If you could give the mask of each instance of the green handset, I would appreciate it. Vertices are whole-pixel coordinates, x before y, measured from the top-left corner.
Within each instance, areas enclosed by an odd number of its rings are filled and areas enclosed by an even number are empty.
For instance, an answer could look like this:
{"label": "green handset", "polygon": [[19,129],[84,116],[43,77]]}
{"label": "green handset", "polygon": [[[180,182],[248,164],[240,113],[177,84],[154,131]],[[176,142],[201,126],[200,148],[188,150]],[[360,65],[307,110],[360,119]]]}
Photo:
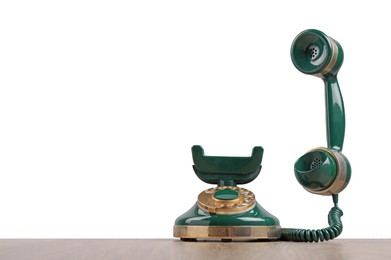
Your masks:
{"label": "green handset", "polygon": [[351,175],[351,167],[349,162],[342,152],[345,128],[344,104],[337,80],[337,74],[343,62],[343,50],[339,43],[318,30],[311,29],[302,32],[294,39],[291,49],[292,62],[299,71],[322,78],[325,84],[327,136],[327,148],[321,147],[313,149],[299,158],[294,165],[294,171],[297,181],[308,191],[315,194],[332,196],[334,204],[328,215],[329,227],[317,230],[282,228],[278,219],[262,207],[255,199],[255,195],[250,191],[236,185],[248,183],[255,179],[260,172],[263,153],[263,148],[259,146],[254,147],[250,157],[237,157],[205,156],[203,148],[197,145],[192,147],[193,168],[197,176],[204,182],[218,185],[200,193],[194,206],[188,211],[176,219],[174,227],[174,236],[186,241],[193,241],[199,239],[217,239],[222,241],[241,240],[278,240],[308,242],[326,241],[339,236],[342,231],[342,211],[338,206],[338,194],[348,185]]}
{"label": "green handset", "polygon": [[345,130],[345,116],[343,100],[337,78],[338,72],[342,65],[344,56],[342,47],[339,43],[319,30],[310,29],[302,32],[293,41],[291,49],[291,55],[292,61],[296,68],[303,73],[316,76],[322,78],[325,83],[327,143],[327,148],[321,147],[313,149],[302,156],[295,162],[294,167],[295,176],[299,183],[308,191],[315,194],[324,195],[332,195],[335,206],[330,210],[328,218],[329,224],[328,228],[317,230],[295,229],[282,229],[281,239],[286,240],[308,242],[329,240],[339,236],[342,231],[342,223],[340,219],[342,215],[342,211],[338,206],[338,194],[345,189],[349,182],[351,177],[351,167],[349,161],[342,153]]}
{"label": "green handset", "polygon": [[292,62],[299,71],[322,78],[325,84],[326,108],[327,148],[315,148],[298,159],[294,166],[296,178],[303,187],[309,191],[317,194],[328,195],[338,194],[346,187],[350,179],[351,173],[350,163],[342,153],[345,130],[345,120],[344,105],[337,78],[337,74],[343,62],[343,50],[340,44],[320,31],[311,29],[304,31],[297,36],[293,42],[291,49],[291,54]]}

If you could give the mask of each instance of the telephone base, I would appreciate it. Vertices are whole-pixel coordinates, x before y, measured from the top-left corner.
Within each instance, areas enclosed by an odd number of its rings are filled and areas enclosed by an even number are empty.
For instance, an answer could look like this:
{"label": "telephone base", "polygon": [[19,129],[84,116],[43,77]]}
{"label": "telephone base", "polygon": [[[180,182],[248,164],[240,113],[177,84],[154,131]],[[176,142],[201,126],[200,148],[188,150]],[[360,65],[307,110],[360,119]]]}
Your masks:
{"label": "telephone base", "polygon": [[281,228],[278,219],[263,208],[256,201],[256,205],[250,210],[239,214],[229,215],[212,214],[201,209],[197,203],[188,211],[176,219],[173,232],[175,237],[181,238],[184,241],[193,241],[199,239],[206,239],[228,241],[233,240],[272,240],[279,239],[281,235]]}

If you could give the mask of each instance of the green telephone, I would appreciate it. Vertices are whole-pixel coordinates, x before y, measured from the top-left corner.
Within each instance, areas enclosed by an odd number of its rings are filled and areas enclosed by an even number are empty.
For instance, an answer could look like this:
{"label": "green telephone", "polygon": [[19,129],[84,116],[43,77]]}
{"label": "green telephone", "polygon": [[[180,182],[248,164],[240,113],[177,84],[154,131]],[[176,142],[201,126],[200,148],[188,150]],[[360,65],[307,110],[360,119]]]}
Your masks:
{"label": "green telephone", "polygon": [[253,148],[251,157],[237,157],[205,156],[203,148],[197,145],[192,147],[192,154],[194,163],[193,168],[197,176],[203,181],[218,186],[204,190],[199,195],[196,204],[188,211],[176,219],[174,227],[174,236],[186,241],[194,241],[198,239],[217,239],[222,241],[243,240],[279,240],[309,242],[327,241],[340,235],[342,231],[342,211],[338,206],[338,195],[349,183],[351,175],[351,167],[347,158],[342,154],[345,126],[344,104],[337,79],[337,74],[343,62],[343,49],[339,43],[319,30],[310,29],[302,32],[294,39],[291,48],[291,58],[294,65],[301,72],[322,78],[325,85],[327,133],[327,148],[321,147],[310,150],[296,161],[294,165],[294,171],[297,181],[308,191],[315,194],[332,196],[334,205],[330,211],[328,217],[329,227],[316,230],[281,228],[279,220],[267,211],[256,201],[255,195],[249,190],[236,185],[252,182],[260,173],[263,154],[263,148],[259,146]]}

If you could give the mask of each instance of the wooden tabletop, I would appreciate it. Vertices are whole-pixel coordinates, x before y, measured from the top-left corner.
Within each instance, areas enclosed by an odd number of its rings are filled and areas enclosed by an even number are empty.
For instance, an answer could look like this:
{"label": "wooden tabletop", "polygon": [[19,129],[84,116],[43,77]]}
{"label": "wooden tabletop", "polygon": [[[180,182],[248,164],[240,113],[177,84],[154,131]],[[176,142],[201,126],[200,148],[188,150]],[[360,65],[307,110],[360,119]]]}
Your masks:
{"label": "wooden tabletop", "polygon": [[38,259],[42,260],[49,259],[138,259],[184,259],[188,260],[199,259],[241,259],[245,260],[258,259],[345,259],[377,259],[391,259],[391,239],[336,239],[332,241],[317,243],[273,242],[186,242],[173,239],[0,239],[0,259],[10,259],[14,260],[23,259],[33,260]]}

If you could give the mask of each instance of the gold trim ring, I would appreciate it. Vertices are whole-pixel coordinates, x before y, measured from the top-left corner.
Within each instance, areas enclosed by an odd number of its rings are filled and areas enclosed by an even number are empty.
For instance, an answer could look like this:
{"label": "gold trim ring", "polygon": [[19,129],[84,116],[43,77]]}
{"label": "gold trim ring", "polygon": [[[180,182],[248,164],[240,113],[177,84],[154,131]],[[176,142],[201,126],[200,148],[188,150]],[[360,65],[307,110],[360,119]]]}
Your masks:
{"label": "gold trim ring", "polygon": [[339,50],[338,52],[338,47],[336,45],[335,40],[330,37],[329,41],[331,44],[332,50],[331,48],[332,54],[332,59],[331,57],[330,61],[326,67],[320,72],[321,75],[325,75],[331,71],[334,67],[336,63],[338,56]]}

